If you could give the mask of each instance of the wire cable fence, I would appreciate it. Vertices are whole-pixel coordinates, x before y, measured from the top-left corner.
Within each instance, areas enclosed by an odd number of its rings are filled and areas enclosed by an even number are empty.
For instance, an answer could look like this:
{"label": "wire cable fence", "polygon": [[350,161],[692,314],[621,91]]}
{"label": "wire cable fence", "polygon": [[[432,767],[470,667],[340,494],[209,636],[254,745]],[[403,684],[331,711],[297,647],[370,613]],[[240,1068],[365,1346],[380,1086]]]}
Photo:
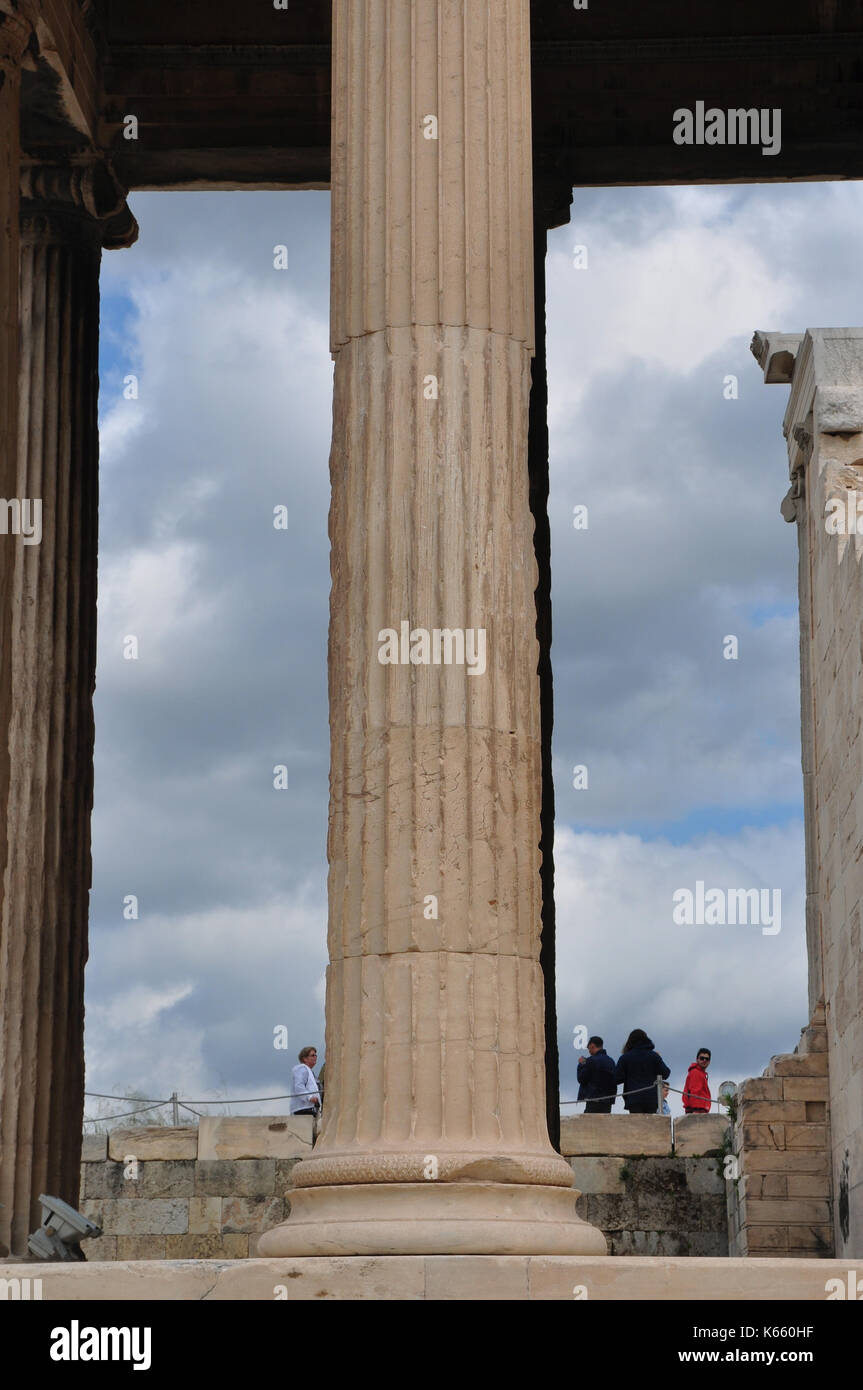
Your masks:
{"label": "wire cable fence", "polygon": [[[298,1099],[309,1099],[314,1096],[311,1092],[292,1093],[263,1097],[197,1100],[193,1102],[181,1100],[176,1092],[164,1100],[154,1100],[150,1098],[85,1092],[86,1098],[132,1102],[141,1102],[137,1109],[105,1116],[84,1117],[84,1124],[97,1124],[140,1115],[172,1105],[174,1125],[179,1126],[179,1109],[187,1110],[199,1119],[203,1115],[192,1106],[256,1104]],[[596,1101],[612,1101],[656,1091],[661,1112],[662,1086],[667,1085],[670,1092],[696,1100],[704,1101],[705,1096],[675,1088],[658,1078],[655,1083],[628,1091],[615,1091],[615,1095],[590,1097],[588,1101],[560,1100],[561,1107]],[[710,1107],[730,1109],[729,1102],[720,1095],[710,1101]]]}
{"label": "wire cable fence", "polygon": [[173,1108],[173,1121],[175,1127],[179,1125],[179,1109],[184,1109],[200,1118],[202,1113],[196,1110],[192,1106],[222,1105],[222,1106],[253,1103],[257,1104],[296,1099],[314,1099],[314,1092],[293,1093],[264,1097],[226,1099],[222,1098],[198,1100],[192,1102],[181,1100],[176,1092],[170,1097],[164,1100],[152,1100],[151,1098],[101,1093],[84,1092],[86,1098],[140,1103],[137,1109],[104,1116],[84,1116],[84,1124],[99,1124],[133,1116],[137,1116],[170,1106]]}
{"label": "wire cable fence", "polygon": [[[706,1097],[702,1094],[689,1092],[672,1086],[658,1077],[657,1081],[646,1086],[627,1091],[617,1091],[612,1095],[590,1097],[583,1100],[560,1100],[561,1106],[611,1101],[612,1105],[616,1099],[636,1095],[643,1095],[647,1092],[657,1092],[661,1110],[662,1088],[667,1085],[669,1091],[692,1100],[704,1101]],[[714,1099],[710,1099],[710,1106],[716,1106],[719,1113],[719,1107],[730,1108],[729,1101],[721,1095]]]}

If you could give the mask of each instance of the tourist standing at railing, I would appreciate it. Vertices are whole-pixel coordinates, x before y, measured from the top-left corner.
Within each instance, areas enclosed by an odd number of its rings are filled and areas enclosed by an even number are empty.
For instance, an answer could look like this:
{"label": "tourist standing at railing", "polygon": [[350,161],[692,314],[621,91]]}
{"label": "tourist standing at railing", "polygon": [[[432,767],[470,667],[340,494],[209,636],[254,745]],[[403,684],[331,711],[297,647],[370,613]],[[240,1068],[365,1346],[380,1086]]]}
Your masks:
{"label": "tourist standing at railing", "polygon": [[578,1100],[586,1102],[584,1113],[610,1113],[616,1097],[616,1086],[614,1078],[615,1064],[604,1049],[603,1039],[595,1034],[587,1043],[589,1057],[580,1057],[577,1069],[577,1078],[579,1083]]}
{"label": "tourist standing at railing", "polygon": [[643,1030],[635,1029],[630,1033],[616,1066],[614,1079],[623,1089],[624,1106],[632,1114],[656,1114],[659,1108],[659,1100],[657,1090],[657,1077],[667,1079],[670,1075],[670,1069],[656,1050],[653,1042]]}
{"label": "tourist standing at railing", "polygon": [[707,1068],[711,1059],[710,1049],[699,1048],[696,1062],[690,1063],[682,1099],[686,1114],[710,1111],[712,1100],[709,1088]]}
{"label": "tourist standing at railing", "polygon": [[290,1107],[290,1114],[310,1114],[315,1115],[320,1111],[321,1102],[318,1084],[312,1069],[317,1061],[317,1049],[310,1046],[302,1049],[299,1055],[298,1065],[293,1066]]}

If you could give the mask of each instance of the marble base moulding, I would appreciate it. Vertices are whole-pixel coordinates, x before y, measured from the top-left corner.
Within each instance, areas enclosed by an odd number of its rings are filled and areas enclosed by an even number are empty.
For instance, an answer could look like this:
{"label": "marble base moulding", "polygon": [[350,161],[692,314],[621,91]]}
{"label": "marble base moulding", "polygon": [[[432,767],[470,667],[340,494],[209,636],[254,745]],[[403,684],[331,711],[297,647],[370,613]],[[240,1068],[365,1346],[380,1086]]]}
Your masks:
{"label": "marble base moulding", "polygon": [[245,1301],[575,1301],[691,1301],[701,1305],[711,1301],[826,1301],[829,1279],[863,1288],[863,1261],[763,1258],[508,1256],[446,1255],[324,1257],[301,1259],[202,1260],[0,1265],[0,1280],[40,1279],[43,1302]]}
{"label": "marble base moulding", "polygon": [[474,1254],[479,1255],[607,1255],[605,1236],[576,1215],[576,1188],[473,1180],[468,1182],[384,1183],[295,1187],[291,1194],[291,1220],[261,1236],[257,1249],[260,1256],[353,1256],[365,1254],[420,1255]]}

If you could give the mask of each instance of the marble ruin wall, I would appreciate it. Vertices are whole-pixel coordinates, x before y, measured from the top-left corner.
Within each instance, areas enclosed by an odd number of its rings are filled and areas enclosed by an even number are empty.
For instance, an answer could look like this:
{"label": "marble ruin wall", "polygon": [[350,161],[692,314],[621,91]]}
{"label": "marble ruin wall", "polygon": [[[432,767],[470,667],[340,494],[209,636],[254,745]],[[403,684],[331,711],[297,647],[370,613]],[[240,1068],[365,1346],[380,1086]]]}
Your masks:
{"label": "marble ruin wall", "polygon": [[[87,1260],[238,1259],[256,1256],[260,1234],[282,1223],[289,1215],[295,1165],[311,1151],[311,1116],[205,1118],[199,1128],[142,1127],[84,1136],[79,1209],[103,1228],[102,1236],[86,1243]],[[661,1116],[568,1117],[562,1121],[562,1146],[579,1191],[577,1213],[604,1233],[612,1255],[724,1256],[729,1248],[723,1157],[728,1126],[721,1116],[686,1116],[672,1123]]]}
{"label": "marble ruin wall", "polygon": [[[797,521],[799,546],[802,747],[806,833],[806,929],[809,969],[810,1021],[796,1059],[776,1058],[761,1081],[746,1084],[742,1108],[752,1122],[739,1136],[744,1166],[761,1179],[762,1193],[757,1199],[810,1201],[812,1230],[822,1237],[826,1221],[823,1202],[832,1200],[833,1239],[836,1256],[857,1256],[863,1251],[863,960],[859,919],[863,897],[863,741],[860,737],[863,672],[863,329],[820,329],[801,335],[757,333],[752,347],[768,382],[792,385],[783,428],[788,442],[791,487],[781,509],[787,521]],[[794,1147],[820,1149],[828,1168],[829,1184],[813,1168],[751,1169],[747,1149],[790,1151],[789,1136],[796,1136]],[[778,1253],[798,1253],[798,1241],[786,1233],[787,1244],[772,1247]],[[752,1106],[773,1107],[763,1121]],[[783,1179],[790,1185],[784,1195],[777,1190]]]}

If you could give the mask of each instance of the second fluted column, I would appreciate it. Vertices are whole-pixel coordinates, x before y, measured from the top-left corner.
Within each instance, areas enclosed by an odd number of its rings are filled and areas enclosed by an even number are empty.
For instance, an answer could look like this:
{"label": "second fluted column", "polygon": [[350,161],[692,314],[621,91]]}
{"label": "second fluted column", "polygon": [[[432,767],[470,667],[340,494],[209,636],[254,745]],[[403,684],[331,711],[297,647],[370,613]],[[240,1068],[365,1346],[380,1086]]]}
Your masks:
{"label": "second fluted column", "polygon": [[549,1144],[545,1114],[540,858],[541,759],[533,526],[528,497],[527,432],[533,325],[529,0],[492,0],[482,7],[443,0],[335,0],[333,37],[332,346],[336,364],[332,454],[330,682],[331,774],[326,1113],[315,1154],[296,1168],[290,1222],[261,1238],[261,1254],[444,1253],[605,1253],[604,1237],[577,1218],[571,1169]]}

